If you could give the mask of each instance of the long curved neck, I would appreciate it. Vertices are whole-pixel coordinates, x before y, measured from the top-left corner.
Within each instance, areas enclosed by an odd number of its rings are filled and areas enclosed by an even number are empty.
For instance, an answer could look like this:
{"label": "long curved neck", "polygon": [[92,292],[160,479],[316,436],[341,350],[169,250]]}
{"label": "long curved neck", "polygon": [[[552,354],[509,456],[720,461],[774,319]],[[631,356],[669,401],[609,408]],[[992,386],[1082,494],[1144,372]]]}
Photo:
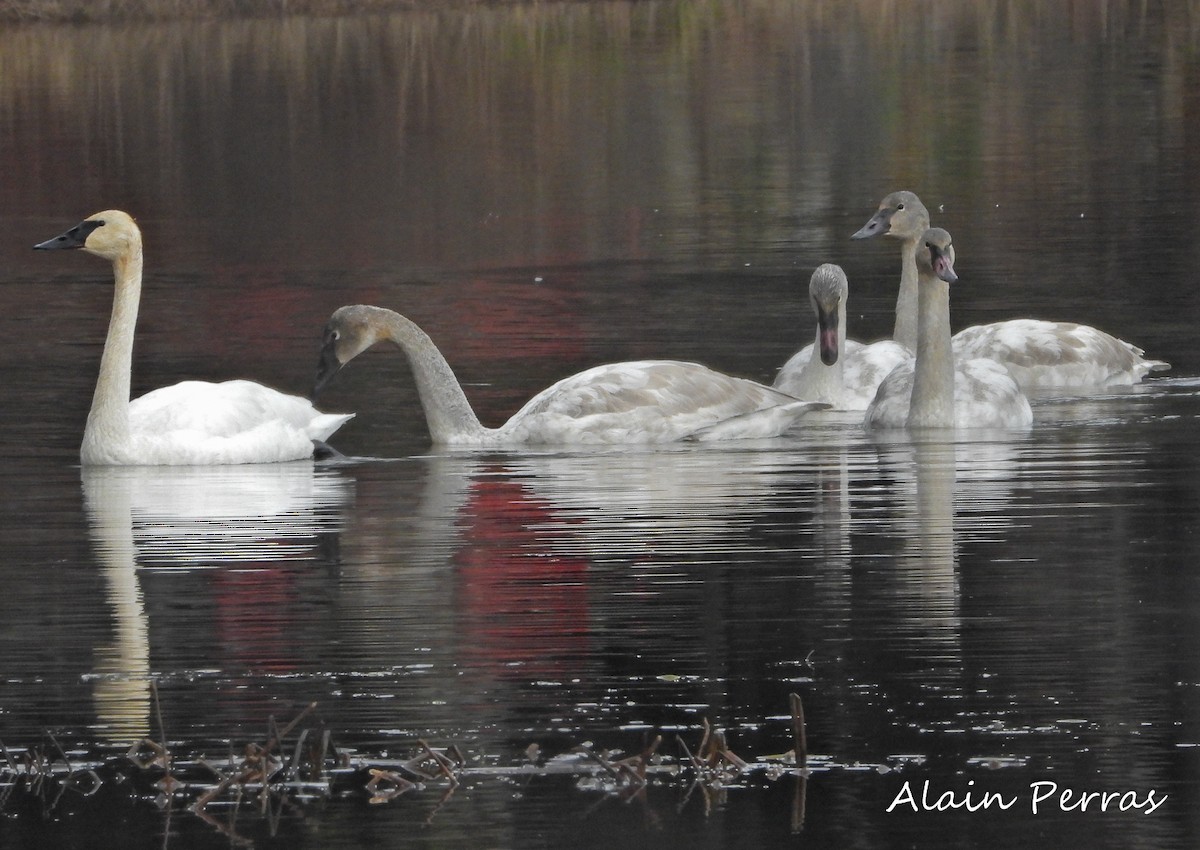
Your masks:
{"label": "long curved neck", "polygon": [[131,389],[132,354],[141,292],[143,265],[142,249],[139,245],[136,250],[113,261],[115,287],[113,306],[98,378],[83,438],[82,455],[85,462],[98,460],[98,447],[115,445],[129,440],[130,430],[128,409]]}
{"label": "long curved neck", "polygon": [[930,274],[922,275],[919,281],[918,318],[918,331],[912,393],[907,423],[911,427],[954,427],[954,391],[955,369],[951,343],[949,307],[949,284]]}
{"label": "long curved neck", "polygon": [[463,443],[481,439],[492,431],[481,425],[450,366],[429,336],[414,323],[397,313],[387,310],[382,323],[386,336],[403,350],[411,366],[432,439],[436,443]]}
{"label": "long curved neck", "polygon": [[893,340],[915,351],[918,339],[918,272],[916,262],[916,253],[920,237],[918,234],[904,240],[902,244],[902,262],[900,286],[896,304]]}

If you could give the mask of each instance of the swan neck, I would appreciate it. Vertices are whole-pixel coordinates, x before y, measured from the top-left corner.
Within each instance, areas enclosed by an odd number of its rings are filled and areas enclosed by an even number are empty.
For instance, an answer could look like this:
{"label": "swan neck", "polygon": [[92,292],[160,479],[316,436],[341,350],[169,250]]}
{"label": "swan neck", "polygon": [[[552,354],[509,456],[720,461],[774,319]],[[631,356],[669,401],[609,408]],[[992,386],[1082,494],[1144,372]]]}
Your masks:
{"label": "swan neck", "polygon": [[470,443],[484,437],[490,431],[481,425],[451,367],[429,336],[414,323],[399,314],[389,311],[384,322],[385,336],[403,350],[410,364],[433,442],[439,444]]}
{"label": "swan neck", "polygon": [[931,275],[921,277],[919,285],[918,328],[912,395],[908,419],[909,426],[932,427],[952,427],[954,423],[954,385],[955,367],[951,343],[949,308],[949,284]]}
{"label": "swan neck", "polygon": [[826,365],[821,359],[821,333],[819,325],[815,332],[812,353],[801,374],[800,384],[804,390],[797,395],[805,400],[826,402],[836,406],[841,403],[844,389],[844,364],[846,356],[846,306],[844,298],[838,306],[838,327],[837,334],[838,358],[832,365]]}
{"label": "swan neck", "polygon": [[904,240],[902,244],[902,262],[900,286],[896,304],[893,340],[911,350],[915,350],[918,336],[918,281],[919,277],[916,262],[916,254],[919,242],[919,235]]}
{"label": "swan neck", "polygon": [[130,436],[129,409],[133,345],[139,308],[143,268],[142,248],[139,244],[135,249],[113,261],[115,284],[113,306],[96,385],[84,435],[82,454],[85,463],[99,460],[105,450],[128,441]]}

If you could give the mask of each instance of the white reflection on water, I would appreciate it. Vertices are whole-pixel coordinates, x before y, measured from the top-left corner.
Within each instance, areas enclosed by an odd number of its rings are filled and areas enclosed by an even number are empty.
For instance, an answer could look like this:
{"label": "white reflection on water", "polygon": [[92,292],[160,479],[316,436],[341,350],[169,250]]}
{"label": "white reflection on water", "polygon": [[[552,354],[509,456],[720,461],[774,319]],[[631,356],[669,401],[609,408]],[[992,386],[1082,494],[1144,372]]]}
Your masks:
{"label": "white reflection on water", "polygon": [[910,526],[904,535],[904,548],[899,557],[897,575],[903,579],[903,584],[897,588],[897,595],[905,601],[899,606],[914,622],[913,627],[926,630],[928,639],[943,643],[940,655],[943,659],[956,656],[961,623],[959,613],[959,585],[955,544],[954,509],[956,474],[956,444],[951,441],[921,441],[886,448],[885,462],[907,466],[906,474],[899,482],[903,491],[902,509]]}
{"label": "white reflection on water", "polygon": [[340,511],[352,501],[351,483],[339,474],[316,470],[311,462],[209,467],[84,467],[81,471],[83,493],[94,549],[105,574],[107,599],[112,611],[115,635],[111,643],[95,649],[94,688],[98,732],[112,741],[130,741],[150,733],[150,628],[138,570],[151,566],[193,569],[218,567],[251,559],[256,561],[289,560],[307,557],[316,544],[316,536],[340,529]]}

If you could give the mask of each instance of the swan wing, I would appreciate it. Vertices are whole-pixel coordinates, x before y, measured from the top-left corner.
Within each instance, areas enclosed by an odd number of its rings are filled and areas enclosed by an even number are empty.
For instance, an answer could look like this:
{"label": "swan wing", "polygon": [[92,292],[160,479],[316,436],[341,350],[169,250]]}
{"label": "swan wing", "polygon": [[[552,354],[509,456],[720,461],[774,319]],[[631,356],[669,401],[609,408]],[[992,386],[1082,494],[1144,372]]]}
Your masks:
{"label": "swan wing", "polygon": [[896,366],[881,382],[864,416],[864,426],[868,428],[902,428],[906,426],[912,391],[914,372],[914,360],[910,358]]}
{"label": "swan wing", "polygon": [[905,346],[890,340],[884,340],[861,346],[847,356],[843,374],[844,395],[839,408],[847,410],[867,410],[881,383],[898,365],[912,360],[913,355]]}
{"label": "swan wing", "polygon": [[727,375],[695,363],[675,361],[635,361],[595,367],[558,382],[531,399],[502,429],[508,442],[559,444],[584,443],[652,443],[678,441],[717,423],[763,409],[795,402],[794,398],[752,381]]}
{"label": "swan wing", "polygon": [[344,414],[322,414],[307,399],[283,393],[250,381],[238,380],[219,383],[188,381],[153,391],[129,403],[132,459],[123,462],[149,464],[210,464],[274,462],[312,457],[312,440],[324,440],[353,416]]}
{"label": "swan wing", "polygon": [[968,327],[954,336],[952,342],[956,359],[987,358],[1003,363],[1023,389],[1122,385],[1136,383],[1149,373],[1170,368],[1166,362],[1146,359],[1142,349],[1088,325],[1032,319],[1018,319]]}
{"label": "swan wing", "polygon": [[791,430],[804,415],[812,411],[829,409],[831,405],[823,402],[807,401],[793,401],[732,417],[705,427],[685,438],[692,441],[707,442],[736,439],[764,439],[780,436]]}
{"label": "swan wing", "polygon": [[955,423],[957,428],[989,428],[1022,429],[1030,427],[1033,419],[1029,402],[1005,365],[990,359],[975,358],[956,362],[955,385]]}

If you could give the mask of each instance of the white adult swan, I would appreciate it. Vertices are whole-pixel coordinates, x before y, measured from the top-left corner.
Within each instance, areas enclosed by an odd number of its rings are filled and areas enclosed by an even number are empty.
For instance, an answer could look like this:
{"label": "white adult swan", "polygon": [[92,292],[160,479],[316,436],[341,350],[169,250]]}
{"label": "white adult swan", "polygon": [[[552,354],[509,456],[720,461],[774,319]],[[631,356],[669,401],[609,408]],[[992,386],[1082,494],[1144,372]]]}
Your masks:
{"label": "white adult swan", "polygon": [[915,360],[899,366],[882,382],[863,422],[867,428],[1027,428],[1033,421],[1028,401],[1003,365],[988,359],[957,360],[952,353],[949,308],[949,285],[958,279],[953,269],[954,253],[949,232],[938,228],[926,230],[919,239],[916,252],[918,329]]}
{"label": "white adult swan", "polygon": [[130,402],[132,352],[142,282],[143,254],[141,232],[130,215],[110,209],[92,216],[63,234],[33,247],[42,250],[79,248],[113,262],[115,281],[114,303],[97,381],[81,447],[82,464],[129,465],[233,464],[287,461],[313,457],[314,441],[323,441],[353,415],[321,414],[304,398],[288,395],[250,381],[238,380],[216,383],[189,381],[155,390]]}
{"label": "white adult swan", "polygon": [[535,396],[499,428],[487,428],[480,423],[448,363],[428,335],[408,318],[385,308],[357,304],[335,310],[325,329],[314,394],[344,365],[377,342],[387,339],[401,348],[409,360],[434,444],[463,447],[497,447],[527,445],[630,444],[663,443],[685,439],[714,440],[778,436],[790,429],[803,414],[829,405],[802,401],[755,382],[718,373],[699,364],[671,361],[636,361],[598,366],[560,381]]}
{"label": "white adult swan", "polygon": [[848,283],[843,268],[834,264],[823,264],[812,273],[809,285],[809,295],[817,321],[816,340],[792,356],[778,372],[773,387],[797,398],[827,402],[836,410],[861,411],[868,407],[880,383],[896,366],[912,357],[911,351],[889,339],[866,344],[846,339],[846,304],[848,296]]}
{"label": "white adult swan", "polygon": [[[1167,362],[1145,359],[1143,350],[1093,327],[1074,323],[1022,318],[969,327],[953,336],[954,357],[961,359],[981,357],[1003,362],[1022,389],[1086,388],[1135,384],[1149,373],[1171,368]],[[865,239],[882,233],[902,240],[902,270],[893,339],[903,345],[914,346],[917,334],[917,296],[915,254],[920,237],[929,226],[929,213],[916,194],[902,190],[885,196],[876,213],[852,238]]]}

